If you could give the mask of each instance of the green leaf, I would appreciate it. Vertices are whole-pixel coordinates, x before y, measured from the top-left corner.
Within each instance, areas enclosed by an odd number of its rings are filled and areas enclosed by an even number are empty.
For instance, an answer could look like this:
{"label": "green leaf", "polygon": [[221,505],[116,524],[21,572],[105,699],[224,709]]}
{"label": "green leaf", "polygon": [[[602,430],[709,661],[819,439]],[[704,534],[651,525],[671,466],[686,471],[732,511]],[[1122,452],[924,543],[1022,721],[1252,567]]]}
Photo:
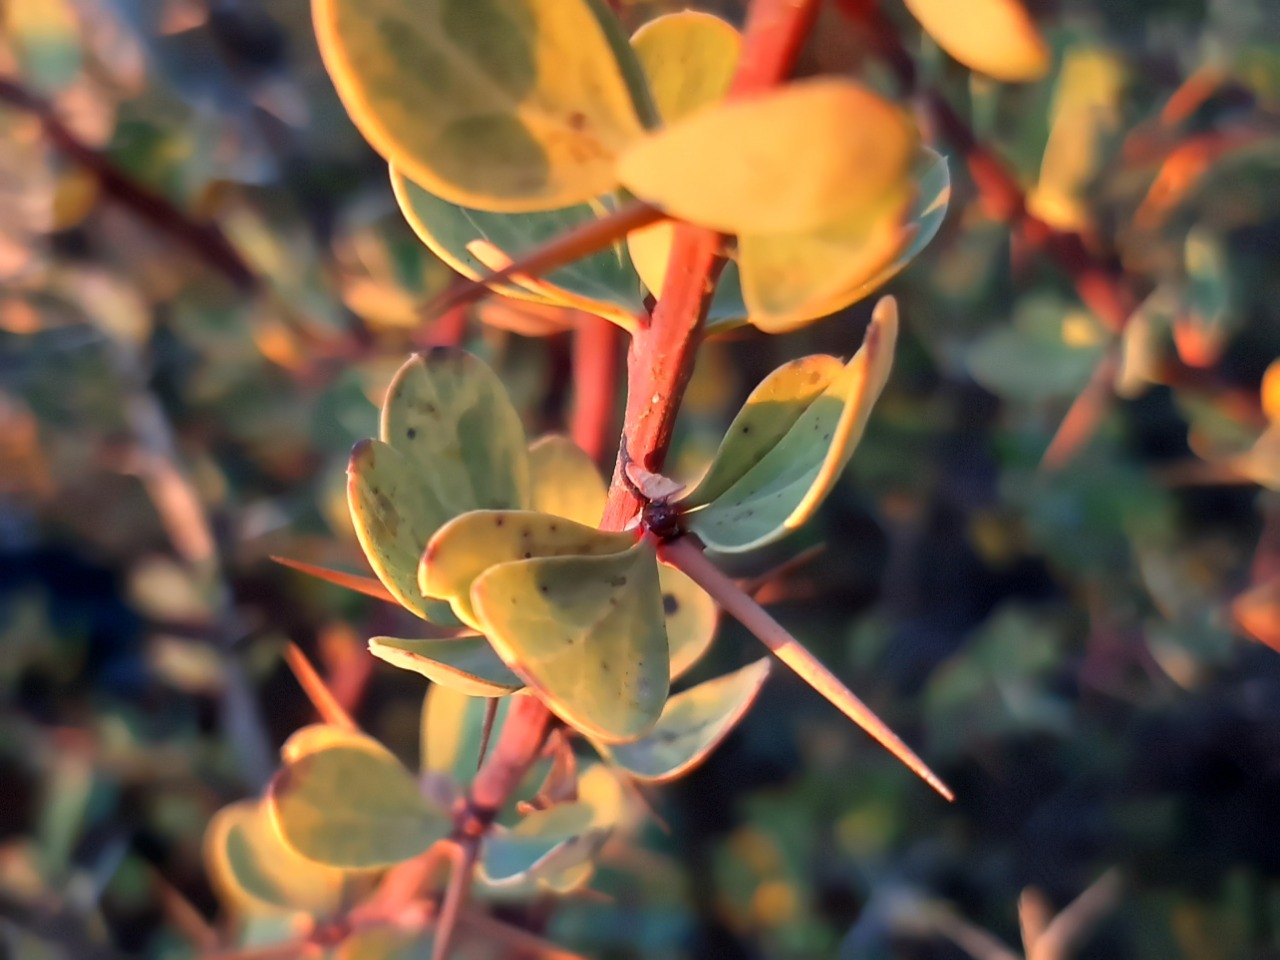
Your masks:
{"label": "green leaf", "polygon": [[[482,720],[490,701],[483,698],[466,695],[450,686],[434,684],[429,687],[423,703],[421,722],[421,764],[423,772],[446,775],[458,783],[467,783],[473,778],[478,767]],[[498,700],[495,730],[502,728],[511,702],[511,697]]]}
{"label": "green leaf", "polygon": [[447,625],[459,623],[447,603],[423,599],[417,588],[417,566],[426,543],[434,532],[451,516],[450,512],[440,501],[435,490],[400,451],[378,440],[365,440],[356,445],[349,460],[347,495],[353,526],[365,555],[378,578],[400,604],[420,617],[436,624]]}
{"label": "green leaf", "polygon": [[399,370],[388,387],[381,418],[381,439],[402,451],[426,481],[434,486],[442,503],[451,511],[449,519],[473,509],[519,509],[528,505],[530,485],[527,449],[523,426],[501,380],[487,365],[471,354],[454,348],[435,348],[411,357]]}
{"label": "green leaf", "polygon": [[966,357],[969,372],[982,387],[1006,400],[1028,402],[1037,402],[1074,396],[1086,385],[1107,347],[1109,335],[1090,314],[1053,295],[1033,295],[1021,301],[1011,323],[998,324],[971,346]]}
{"label": "green leaf", "polygon": [[562,804],[529,814],[511,830],[499,828],[487,839],[477,872],[480,882],[492,889],[509,892],[531,892],[540,888],[565,893],[580,886],[588,880],[592,871],[592,861],[611,833],[611,828],[595,826],[595,812],[584,802]]}
{"label": "green leaf", "polygon": [[483,362],[461,350],[439,348],[414,356],[400,368],[388,388],[381,416],[381,441],[365,440],[354,448],[348,470],[348,502],[357,536],[376,575],[401,604],[423,618],[446,626],[458,623],[446,603],[424,600],[417,586],[418,565],[429,538],[448,521],[475,508],[523,507],[529,498],[529,466],[523,428],[500,380]]}
{"label": "green leaf", "polygon": [[634,742],[601,748],[606,757],[640,780],[663,782],[682,776],[707,757],[741,719],[754,701],[770,671],[771,659],[763,658],[733,673],[703,683],[670,698],[656,726],[646,736]]}
{"label": "green leaf", "polygon": [[657,112],[664,122],[671,123],[721,100],[728,91],[740,57],[741,36],[733,26],[710,13],[686,10],[657,17],[641,26],[632,37],[631,42],[649,85]]}
{"label": "green leaf", "polygon": [[708,650],[715,635],[719,617],[719,607],[707,593],[678,568],[659,563],[659,573],[669,650],[671,679],[675,680],[692,668]]}
{"label": "green leaf", "polygon": [[321,866],[300,856],[284,843],[273,828],[264,805],[257,800],[245,800],[224,807],[212,818],[205,835],[204,845],[205,861],[211,881],[223,900],[247,910],[277,909],[304,912],[320,918],[333,914],[342,904],[346,875],[343,871]]}
{"label": "green leaf", "polygon": [[[442,259],[468,278],[480,279],[490,274],[492,266],[476,256],[469,246],[477,241],[487,242],[513,261],[572,229],[610,214],[616,205],[611,197],[569,207],[522,214],[488,212],[451,203],[431,194],[393,167],[391,173],[394,192],[403,214],[423,242]],[[574,307],[608,318],[622,317],[627,324],[645,311],[643,287],[625,246],[620,243],[609,249],[576,261],[538,278],[536,287],[521,287],[518,280],[498,286],[499,291],[519,298]]]}
{"label": "green leaf", "polygon": [[561,719],[590,736],[612,742],[638,738],[656,723],[669,688],[669,658],[655,548],[644,540],[624,552],[602,556],[564,556],[515,561],[494,566],[476,580],[470,594],[485,633],[503,660]]}
{"label": "green leaf", "polygon": [[273,824],[286,844],[304,858],[334,867],[369,869],[386,867],[415,857],[448,835],[453,826],[447,813],[430,805],[421,794],[415,780],[386,749],[370,738],[359,738],[302,754],[284,767],[271,783],[267,800]]}
{"label": "green leaf", "polygon": [[421,594],[447,600],[458,617],[481,632],[485,632],[485,626],[473,607],[472,592],[475,580],[495,565],[534,557],[597,556],[624,552],[636,542],[633,533],[606,533],[561,517],[529,511],[479,510],[462,515],[444,526],[431,538],[422,557],[418,583]]}
{"label": "green leaf", "polygon": [[897,192],[908,177],[917,149],[917,134],[908,116],[899,108],[849,79],[822,78],[796,82],[750,98],[726,101],[697,112],[637,142],[618,161],[618,177],[630,192],[679,218],[730,233],[764,234],[802,231],[855,218],[890,192]]}
{"label": "green leaf", "polygon": [[432,193],[455,203],[490,210],[525,212],[565,207],[611,191],[615,184],[615,158],[643,133],[640,72],[616,20],[599,2],[578,0],[312,0],[316,34],[325,65],[352,120],[377,151]]}
{"label": "green leaf", "polygon": [[534,442],[529,449],[532,484],[532,502],[534,510],[572,520],[590,526],[597,526],[604,512],[607,496],[607,489],[598,469],[589,456],[568,437],[549,435]]}
{"label": "green leaf", "polygon": [[[892,298],[883,298],[876,307],[862,347],[855,356],[793,420],[794,408],[775,413],[764,409],[758,416],[772,444],[762,453],[747,434],[750,445],[742,455],[730,448],[722,456],[747,468],[744,472],[705,506],[689,511],[687,525],[712,550],[729,553],[751,550],[779,538],[803,524],[821,504],[847,464],[863,432],[873,406],[888,379],[897,335],[897,308]],[[813,364],[820,383],[826,364]],[[691,493],[694,504],[704,496],[698,488]],[[801,375],[798,390],[812,389]],[[721,450],[729,447],[733,427]],[[794,372],[786,378],[796,383]]]}
{"label": "green leaf", "polygon": [[500,697],[522,688],[524,684],[505,666],[484,637],[440,640],[436,639],[400,639],[388,637],[374,637],[369,640],[369,650],[375,656],[397,667],[419,673],[435,683],[450,687],[470,697]]}

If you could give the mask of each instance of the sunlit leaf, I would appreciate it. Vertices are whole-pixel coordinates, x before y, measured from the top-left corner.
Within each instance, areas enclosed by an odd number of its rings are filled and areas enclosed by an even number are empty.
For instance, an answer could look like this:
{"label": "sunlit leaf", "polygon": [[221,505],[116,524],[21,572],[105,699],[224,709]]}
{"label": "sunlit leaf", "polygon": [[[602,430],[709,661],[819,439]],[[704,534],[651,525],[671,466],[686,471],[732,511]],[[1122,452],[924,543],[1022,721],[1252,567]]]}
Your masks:
{"label": "sunlit leaf", "polygon": [[353,746],[357,748],[378,748],[380,745],[365,734],[346,726],[336,724],[316,723],[297,729],[283,744],[280,751],[282,761],[286,766],[311,754],[339,746]]}
{"label": "sunlit leaf", "polygon": [[669,687],[669,659],[657,562],[653,545],[645,540],[623,552],[604,556],[566,556],[515,561],[492,567],[475,581],[470,595],[483,630],[503,660],[561,719],[588,734],[612,743],[639,737],[657,721]]}
{"label": "sunlit leaf", "polygon": [[477,0],[463,4],[444,0],[312,0],[316,32],[324,62],[352,119],[377,151],[436,196],[473,207],[514,212],[562,208],[613,190],[615,157],[642,133],[643,124],[635,97],[644,93],[637,66],[613,16],[596,0]]}
{"label": "sunlit leaf", "polygon": [[719,607],[703,589],[677,568],[660,563],[659,572],[669,649],[671,678],[676,680],[698,662],[710,647],[718,625]]}
{"label": "sunlit leaf", "polygon": [[441,640],[435,639],[402,639],[387,637],[374,637],[369,640],[369,651],[378,658],[397,667],[419,673],[432,681],[473,697],[500,697],[521,688],[524,684],[503,663],[483,637]]}
{"label": "sunlit leaf", "polygon": [[[491,266],[477,257],[467,246],[479,240],[490,243],[513,262],[573,228],[611,213],[614,204],[598,201],[534,213],[504,214],[463,207],[441,199],[415,184],[393,167],[392,180],[394,192],[404,215],[421,240],[436,254],[465,276],[476,281],[489,275]],[[523,287],[517,282],[495,286],[506,295],[571,306],[602,315],[616,313],[630,317],[644,312],[643,293],[638,275],[623,244],[581,259],[541,276],[537,291]]]}
{"label": "sunlit leaf", "polygon": [[523,426],[501,380],[487,365],[468,352],[450,348],[436,348],[409,358],[388,386],[381,417],[381,440],[403,451],[420,474],[437,489],[442,503],[456,516],[472,509],[517,509],[527,505],[529,494],[529,470]]}
{"label": "sunlit leaf", "polygon": [[638,779],[663,782],[682,776],[707,757],[741,719],[754,701],[769,673],[771,661],[766,657],[733,673],[703,683],[670,698],[656,726],[642,738],[633,742],[603,748],[607,757]]}
{"label": "sunlit leaf", "polygon": [[523,507],[529,496],[529,468],[523,428],[500,380],[485,364],[464,351],[440,348],[413,357],[400,368],[387,390],[381,417],[381,441],[364,441],[355,447],[348,470],[348,500],[357,535],[373,570],[402,605],[430,621],[448,626],[457,622],[445,604],[424,600],[418,589],[417,570],[426,542],[446,521],[476,508]]}
{"label": "sunlit leaf", "polygon": [[739,237],[739,264],[743,298],[750,322],[767,333],[783,333],[847,306],[878,282],[889,279],[917,229],[908,219],[915,187],[904,182],[873,206],[844,221],[820,228],[788,233],[744,234]]}
{"label": "sunlit leaf", "polygon": [[538,439],[529,448],[532,488],[532,506],[539,512],[566,518],[590,526],[598,525],[603,514],[607,497],[607,488],[594,461],[567,436],[549,435]]}
{"label": "sunlit leaf", "polygon": [[204,840],[205,861],[214,886],[225,900],[250,910],[279,909],[304,912],[323,917],[333,913],[342,903],[346,875],[343,871],[319,865],[297,854],[278,835],[263,804],[255,799],[235,803],[221,809],[210,822]]}
{"label": "sunlit leaf", "polygon": [[553,515],[528,511],[482,510],[467,513],[446,524],[431,538],[422,557],[418,582],[422,595],[448,600],[458,618],[483,633],[486,625],[473,608],[472,591],[475,580],[495,565],[517,560],[528,560],[536,557],[595,556],[625,552],[635,543],[635,535],[628,533],[609,533]]}
{"label": "sunlit leaf", "polygon": [[422,795],[413,776],[382,746],[367,738],[359,742],[353,740],[301,755],[285,766],[274,779],[267,795],[272,821],[286,843],[301,856],[329,866],[362,869],[386,867],[417,856],[449,833],[453,826],[447,813],[432,806]]}
{"label": "sunlit leaf", "polygon": [[529,814],[511,830],[499,829],[487,839],[478,868],[478,879],[488,887],[499,890],[547,888],[559,892],[567,892],[583,884],[590,876],[592,859],[609,835],[609,829],[594,826],[595,813],[587,803],[576,802],[563,804]]}
{"label": "sunlit leaf", "polygon": [[917,149],[917,134],[908,116],[896,106],[850,80],[823,78],[796,82],[755,97],[724,102],[698,112],[641,140],[621,157],[618,168],[621,181],[635,195],[677,217],[730,233],[774,233],[800,231],[854,218],[889,191],[899,188],[907,177]]}
{"label": "sunlit leaf", "polygon": [[[763,453],[747,432],[745,453],[736,453],[733,427],[725,443],[724,458],[746,469],[706,505],[687,514],[687,525],[710,549],[723,552],[741,552],[762,546],[797,528],[809,518],[825,498],[850,459],[890,372],[898,328],[896,302],[884,297],[877,306],[861,349],[796,416],[793,408],[776,411],[766,406],[749,418],[775,440]],[[807,396],[828,373],[829,364],[819,362],[788,375],[784,383],[801,396]],[[717,487],[734,474],[732,470],[716,476]],[[690,495],[695,503],[704,496],[696,489]],[[779,395],[787,395],[780,384]]]}
{"label": "sunlit leaf", "polygon": [[733,26],[713,15],[693,10],[686,10],[657,17],[641,26],[632,37],[631,42],[646,77],[658,114],[664,122],[671,123],[722,99],[727,92],[737,66],[741,48],[741,37]]}
{"label": "sunlit leaf", "polygon": [[962,5],[946,0],[904,0],[905,5],[934,40],[954,58],[969,67],[999,80],[1014,82],[1032,81],[1044,76],[1050,66],[1050,51],[1021,0],[972,0]]}
{"label": "sunlit leaf", "polygon": [[423,548],[430,537],[451,515],[430,483],[400,450],[376,440],[365,440],[354,448],[348,467],[348,503],[355,531],[368,561],[382,583],[400,604],[424,619],[443,625],[458,623],[447,603],[423,599],[417,588],[417,568]]}

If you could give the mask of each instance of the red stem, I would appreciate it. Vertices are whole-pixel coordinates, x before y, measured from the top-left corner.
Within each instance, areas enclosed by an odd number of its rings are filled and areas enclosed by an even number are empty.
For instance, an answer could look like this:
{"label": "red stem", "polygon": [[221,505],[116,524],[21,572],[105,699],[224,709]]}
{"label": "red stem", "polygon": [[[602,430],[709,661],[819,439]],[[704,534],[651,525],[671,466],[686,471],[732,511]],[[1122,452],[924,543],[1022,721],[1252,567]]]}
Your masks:
{"label": "red stem", "polygon": [[598,464],[604,461],[616,437],[616,403],[621,350],[622,331],[616,324],[586,312],[580,312],[573,336],[572,368],[574,389],[570,433],[575,442]]}

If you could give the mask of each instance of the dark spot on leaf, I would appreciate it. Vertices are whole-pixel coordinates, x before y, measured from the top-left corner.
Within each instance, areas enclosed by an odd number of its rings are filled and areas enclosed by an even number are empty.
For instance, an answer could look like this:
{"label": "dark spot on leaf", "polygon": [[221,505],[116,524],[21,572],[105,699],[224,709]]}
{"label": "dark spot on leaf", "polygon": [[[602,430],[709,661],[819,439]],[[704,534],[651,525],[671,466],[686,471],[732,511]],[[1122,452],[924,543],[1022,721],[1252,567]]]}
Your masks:
{"label": "dark spot on leaf", "polygon": [[567,646],[571,646],[575,643],[573,636],[570,635],[565,637],[565,643]]}
{"label": "dark spot on leaf", "polygon": [[522,554],[524,559],[528,559],[532,558],[532,554],[530,551],[526,551]]}
{"label": "dark spot on leaf", "polygon": [[624,586],[627,584],[627,576],[623,575],[614,578],[610,580],[610,586],[616,588]]}
{"label": "dark spot on leaf", "polygon": [[675,595],[669,593],[663,594],[663,605],[665,616],[673,616],[679,609],[679,602]]}
{"label": "dark spot on leaf", "polygon": [[416,438],[417,432],[415,428],[411,427],[406,430],[408,439],[412,440],[412,439]]}
{"label": "dark spot on leaf", "polygon": [[558,524],[553,522],[549,524],[549,531],[553,533],[558,532]]}
{"label": "dark spot on leaf", "polygon": [[539,585],[539,591],[544,595],[549,593],[549,587],[545,584]]}
{"label": "dark spot on leaf", "polygon": [[749,434],[751,429],[749,424],[747,424],[742,426],[741,431],[743,435]]}
{"label": "dark spot on leaf", "polygon": [[587,117],[580,111],[574,111],[568,115],[568,123],[571,129],[575,131],[581,131],[586,125]]}
{"label": "dark spot on leaf", "polygon": [[829,442],[832,438],[832,433],[828,432],[823,435],[823,442]]}
{"label": "dark spot on leaf", "polygon": [[601,672],[607,674],[611,672],[610,665],[606,662],[601,662]]}
{"label": "dark spot on leaf", "polygon": [[495,518],[495,526],[500,527],[505,526],[505,517],[500,515]]}

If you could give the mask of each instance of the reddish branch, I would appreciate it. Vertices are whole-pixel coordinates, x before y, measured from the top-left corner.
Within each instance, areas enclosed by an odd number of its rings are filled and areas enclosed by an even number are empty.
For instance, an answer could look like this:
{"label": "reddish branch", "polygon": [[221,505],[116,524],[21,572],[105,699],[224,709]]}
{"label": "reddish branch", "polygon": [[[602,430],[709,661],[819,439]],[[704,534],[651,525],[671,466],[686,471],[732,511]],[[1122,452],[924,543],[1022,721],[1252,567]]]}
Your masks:
{"label": "reddish branch", "polygon": [[0,101],[36,116],[42,123],[48,141],[68,159],[87,170],[95,177],[104,193],[132,211],[137,216],[171,236],[241,289],[254,291],[261,284],[258,276],[215,224],[198,222],[161,195],[140,185],[99,153],[84,143],[61,122],[51,104],[27,90],[13,80],[0,77]]}
{"label": "reddish branch", "polygon": [[[719,234],[683,225],[676,229],[665,285],[650,322],[633,339],[628,358],[628,395],[622,436],[633,458],[655,472],[662,467],[671,438],[677,411],[693,367],[701,325],[721,266]],[[816,14],[818,0],[754,0],[745,32],[743,61],[733,90],[739,93],[760,89],[785,77],[791,69],[805,35]],[[471,786],[470,807],[475,812],[499,809],[541,751],[552,721],[545,707],[532,697],[517,697],[493,752]],[[616,471],[602,527],[620,529],[639,505]]]}

